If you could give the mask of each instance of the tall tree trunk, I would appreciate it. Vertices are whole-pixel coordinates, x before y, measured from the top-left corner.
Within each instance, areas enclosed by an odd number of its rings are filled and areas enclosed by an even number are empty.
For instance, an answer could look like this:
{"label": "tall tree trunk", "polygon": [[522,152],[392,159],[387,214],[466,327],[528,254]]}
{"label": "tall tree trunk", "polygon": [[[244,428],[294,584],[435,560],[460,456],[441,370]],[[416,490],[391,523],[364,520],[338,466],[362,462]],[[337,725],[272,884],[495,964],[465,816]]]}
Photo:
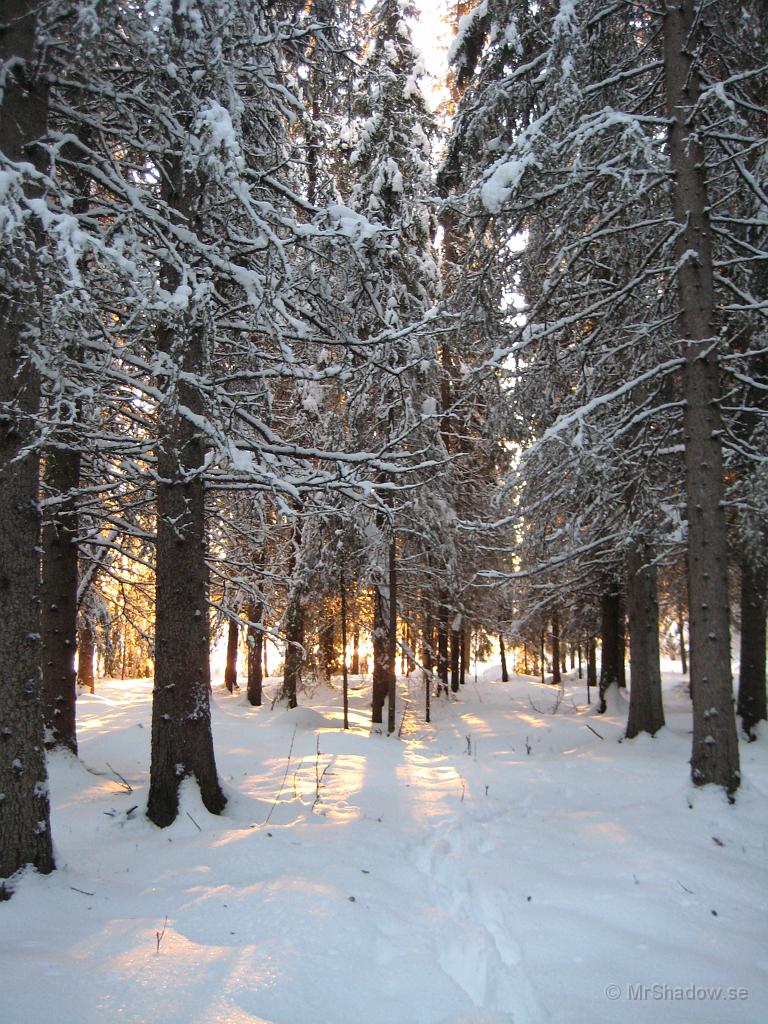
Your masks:
{"label": "tall tree trunk", "polygon": [[599,686],[599,712],[604,714],[607,709],[606,696],[611,686],[618,687],[622,654],[620,640],[620,624],[621,606],[618,585],[614,582],[610,582],[601,599],[601,662]]}
{"label": "tall tree trunk", "polygon": [[540,653],[540,678],[543,685],[546,680],[546,633],[545,629],[542,629],[540,635],[539,643]]}
{"label": "tall tree trunk", "polygon": [[239,626],[236,620],[228,619],[228,628],[226,658],[224,679],[226,688],[231,694],[238,688],[237,675],[238,648],[239,640]]}
{"label": "tall tree trunk", "polygon": [[659,625],[656,569],[652,562],[652,554],[647,544],[637,541],[630,548],[627,561],[627,605],[629,620],[631,680],[630,703],[626,737],[631,739],[642,732],[654,735],[664,724],[659,653]]}
{"label": "tall tree trunk", "polygon": [[388,643],[388,734],[395,733],[396,701],[396,661],[397,639],[397,581],[396,542],[393,534],[389,549],[389,608]]}
{"label": "tall tree trunk", "polygon": [[[205,401],[194,379],[206,371],[208,339],[205,314],[190,308],[166,315],[157,328],[157,348],[164,358],[158,372],[158,386],[165,391],[158,410],[155,673],[152,718],[152,750],[147,815],[160,828],[172,824],[178,813],[178,789],[185,776],[196,778],[204,806],[212,813],[220,813],[226,803],[217,775],[211,729],[210,694],[210,643],[204,485],[205,441],[197,422],[205,416]],[[163,159],[163,201],[196,226],[199,196],[205,193],[205,182],[182,165],[179,154],[169,154]],[[160,268],[163,286],[172,294],[180,284],[179,269],[169,263]]]}
{"label": "tall tree trunk", "polygon": [[93,693],[95,689],[94,661],[95,647],[92,631],[88,622],[83,622],[78,631],[77,648],[78,655],[77,660],[77,685]]}
{"label": "tall tree trunk", "polygon": [[[247,699],[252,706],[261,706],[263,701],[263,657],[264,633],[254,625],[248,625],[247,630]],[[250,623],[263,625],[263,606],[253,603],[248,608],[247,615]]]}
{"label": "tall tree trunk", "polygon": [[343,573],[340,578],[339,586],[341,602],[341,633],[342,655],[343,693],[343,726],[345,730],[349,728],[349,694],[347,660],[347,610],[346,587]]}
{"label": "tall tree trunk", "polygon": [[768,569],[762,567],[756,568],[744,560],[741,570],[741,626],[740,669],[738,699],[738,711],[744,732],[754,739],[752,730],[758,722],[766,720],[767,715],[766,698],[766,622],[768,579]]}
{"label": "tall tree trunk", "polygon": [[360,632],[359,628],[356,624],[353,631],[353,648],[350,669],[350,673],[354,676],[358,676],[360,673],[360,665],[359,648]]}
{"label": "tall tree trunk", "polygon": [[509,682],[509,676],[506,658],[505,646],[503,636],[499,635],[499,647],[501,663],[501,682]]}
{"label": "tall tree trunk", "polygon": [[448,686],[449,654],[448,655],[449,613],[447,594],[441,589],[438,613],[438,626],[437,663],[439,682],[439,688],[447,694]]}
{"label": "tall tree trunk", "polygon": [[388,659],[388,636],[389,608],[386,595],[382,586],[375,589],[372,646],[373,644],[372,705],[372,723],[377,724],[383,724],[383,708],[389,692]]}
{"label": "tall tree trunk", "polygon": [[702,24],[701,0],[677,0],[666,4],[663,24],[664,72],[668,112],[672,121],[669,136],[670,163],[673,174],[673,211],[679,228],[676,243],[680,333],[685,342],[684,388],[685,392],[684,427],[687,504],[691,683],[693,711],[692,779],[696,785],[716,783],[732,794],[739,786],[740,776],[730,660],[727,541],[723,496],[722,420],[721,416],[711,227],[709,222],[704,153],[696,137],[693,112],[700,95],[699,77],[691,55],[695,50],[694,23]]}
{"label": "tall tree trunk", "polygon": [[[204,488],[202,474],[204,455],[202,440],[194,425],[178,410],[180,406],[195,409],[200,403],[192,388],[182,380],[178,382],[179,396],[167,395],[159,416],[160,441],[158,447],[155,675],[152,724],[152,753],[147,814],[154,823],[164,828],[175,820],[178,810],[178,788],[184,776],[195,776],[205,807],[212,813],[220,813],[226,802],[217,778],[211,731],[209,635],[205,541]],[[195,331],[189,331],[184,353],[175,353],[188,370],[199,369],[202,340]],[[179,334],[164,338],[160,350],[173,352],[179,340]]]}
{"label": "tall tree trunk", "polygon": [[624,596],[620,590],[619,597],[618,622],[617,626],[618,632],[618,670],[617,681],[619,689],[626,689],[626,649],[627,645],[626,628],[626,612]]}
{"label": "tall tree trunk", "polygon": [[552,666],[553,674],[552,683],[559,686],[562,681],[560,657],[560,625],[558,612],[554,611],[552,617]]}
{"label": "tall tree trunk", "polygon": [[45,518],[42,531],[41,633],[43,662],[42,666],[45,722],[47,731],[46,747],[64,747],[77,755],[76,706],[76,672],[78,571],[77,518],[77,490],[80,480],[80,454],[76,450],[49,450],[46,457],[45,478],[47,496],[57,502],[55,508]]}
{"label": "tall tree trunk", "polygon": [[[29,863],[45,874],[55,868],[51,838],[42,705],[39,594],[38,458],[26,449],[33,440],[40,399],[40,383],[27,347],[40,333],[41,302],[40,259],[44,244],[34,228],[25,238],[20,227],[18,235],[5,238],[0,250],[0,619],[0,786],[4,799],[0,800],[0,900],[10,895],[11,886],[4,882]],[[4,0],[0,36],[0,65],[5,70],[0,97],[0,149],[9,162],[43,164],[35,143],[47,133],[48,93],[36,41],[36,15],[41,6],[28,0]]]}
{"label": "tall tree trunk", "polygon": [[434,626],[431,605],[427,612],[423,640],[422,660],[425,668],[431,675],[434,664],[433,648],[434,638]]}
{"label": "tall tree trunk", "polygon": [[587,642],[587,691],[588,703],[591,703],[590,690],[597,687],[596,648],[596,636],[590,635]]}
{"label": "tall tree trunk", "polygon": [[684,615],[682,606],[678,603],[677,610],[677,620],[681,668],[683,675],[687,674],[688,670],[688,663],[685,639],[685,626]]}
{"label": "tall tree trunk", "polygon": [[319,646],[323,675],[327,683],[331,682],[333,670],[337,660],[337,653],[335,647],[335,631],[333,618],[329,617],[321,626],[319,632]]}
{"label": "tall tree trunk", "polygon": [[298,704],[298,696],[306,654],[304,643],[305,637],[305,611],[302,588],[295,586],[289,597],[284,619],[285,641],[285,649],[283,683],[280,700],[284,700],[289,708],[296,708]]}
{"label": "tall tree trunk", "polygon": [[459,675],[460,651],[460,630],[461,622],[460,615],[456,614],[451,624],[450,637],[450,678],[451,692],[456,693],[460,690]]}

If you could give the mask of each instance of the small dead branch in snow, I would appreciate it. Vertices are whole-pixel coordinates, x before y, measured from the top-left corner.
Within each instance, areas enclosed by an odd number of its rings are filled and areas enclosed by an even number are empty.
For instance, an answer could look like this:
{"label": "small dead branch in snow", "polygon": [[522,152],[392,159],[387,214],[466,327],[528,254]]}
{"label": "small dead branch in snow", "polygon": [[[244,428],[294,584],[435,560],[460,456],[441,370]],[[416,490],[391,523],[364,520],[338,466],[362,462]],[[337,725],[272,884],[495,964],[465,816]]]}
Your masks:
{"label": "small dead branch in snow", "polygon": [[557,714],[565,695],[563,686],[561,686],[558,691],[554,703],[547,713],[537,706],[529,696],[529,702],[532,708],[539,714],[544,714],[548,713],[553,715]]}
{"label": "small dead branch in snow", "polygon": [[167,915],[166,914],[162,930],[156,930],[156,953],[160,954],[159,953],[162,940],[165,934],[166,928],[168,921]]}
{"label": "small dead branch in snow", "polygon": [[591,726],[587,723],[585,723],[586,727],[592,732],[599,738],[602,740],[605,738]]}
{"label": "small dead branch in snow", "polygon": [[321,755],[319,741],[319,737],[317,737],[316,760],[315,768],[316,782],[316,792],[315,799],[313,803],[313,810],[321,798],[321,789],[324,785],[324,780],[327,774],[330,774],[330,763],[325,765],[321,773],[320,768],[320,757]]}
{"label": "small dead branch in snow", "polygon": [[96,893],[83,890],[73,886],[69,886],[71,890],[84,895],[90,896],[94,896]]}
{"label": "small dead branch in snow", "polygon": [[133,788],[122,775],[118,772],[107,762],[106,765],[110,770],[114,776],[118,779],[127,792],[133,792]]}
{"label": "small dead branch in snow", "polygon": [[197,827],[198,831],[202,832],[202,828],[192,816],[189,812],[186,812],[187,817],[191,820],[193,824]]}
{"label": "small dead branch in snow", "polygon": [[293,747],[297,730],[297,726],[295,726],[293,732],[288,754],[288,756],[285,771],[281,784],[274,802],[263,824],[268,824],[274,810],[278,803],[284,787],[290,766]]}

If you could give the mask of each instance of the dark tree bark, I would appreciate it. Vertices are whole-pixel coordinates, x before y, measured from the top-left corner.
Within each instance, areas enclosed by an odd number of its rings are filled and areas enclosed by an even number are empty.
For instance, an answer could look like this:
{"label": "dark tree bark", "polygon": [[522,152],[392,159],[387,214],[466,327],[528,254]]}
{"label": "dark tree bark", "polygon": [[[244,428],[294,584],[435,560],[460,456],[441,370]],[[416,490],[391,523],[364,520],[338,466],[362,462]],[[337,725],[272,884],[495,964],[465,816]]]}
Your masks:
{"label": "dark tree bark", "polygon": [[434,626],[431,608],[431,605],[429,610],[426,615],[425,632],[424,631],[422,660],[425,668],[431,675],[434,665],[433,651],[434,635]]}
{"label": "dark tree bark", "polygon": [[607,709],[606,696],[611,686],[618,687],[622,654],[620,639],[621,602],[618,587],[615,582],[611,582],[601,597],[601,662],[599,686],[599,712],[604,714]]}
{"label": "dark tree bark", "polygon": [[[158,412],[155,676],[152,721],[152,752],[147,815],[160,828],[172,824],[178,813],[178,789],[184,777],[195,777],[204,805],[212,813],[220,813],[226,803],[217,775],[211,729],[210,696],[210,665],[204,484],[205,440],[195,421],[205,413],[204,400],[193,378],[205,371],[207,341],[205,325],[196,321],[194,308],[163,320],[157,328],[157,349],[178,372],[160,377],[159,385],[165,392]],[[184,169],[179,155],[172,155],[164,160],[163,199],[179,213],[195,224],[198,197],[206,184]],[[167,264],[160,270],[164,286],[173,293],[180,282],[178,268]]]}
{"label": "dark tree bark", "polygon": [[85,621],[79,628],[77,636],[77,649],[78,653],[77,664],[77,684],[91,693],[95,692],[95,678],[94,667],[95,645],[93,635],[89,624]]}
{"label": "dark tree bark", "polygon": [[305,610],[302,590],[297,585],[290,595],[285,615],[285,649],[283,683],[280,699],[286,701],[288,708],[298,707],[298,696],[306,654],[304,643],[305,637]]}
{"label": "dark tree bark", "polygon": [[503,636],[499,635],[499,647],[501,663],[501,678],[502,682],[509,682],[509,676],[506,658],[506,651]]}
{"label": "dark tree bark", "polygon": [[383,724],[383,708],[389,692],[388,653],[388,636],[389,608],[383,589],[379,587],[375,590],[373,632],[372,640],[373,648],[372,703],[372,723],[377,724]]}
{"label": "dark tree bark", "polygon": [[560,657],[560,625],[558,612],[554,611],[552,617],[552,666],[553,676],[552,681],[553,685],[560,685],[562,681]]}
{"label": "dark tree bark", "polygon": [[360,630],[356,625],[353,631],[353,649],[350,668],[350,673],[354,676],[360,675],[360,663],[359,650]]}
{"label": "dark tree bark", "polygon": [[439,682],[438,688],[447,694],[448,688],[449,654],[448,645],[449,623],[449,608],[446,594],[441,589],[438,616],[437,666]]}
{"label": "dark tree bark", "polygon": [[464,686],[466,681],[466,675],[469,665],[469,660],[468,656],[471,639],[471,635],[469,627],[464,626],[461,631],[460,636],[459,678],[459,683],[460,687]]}
{"label": "dark tree bark", "polygon": [[[42,242],[34,227],[25,238],[20,234],[0,246],[0,624],[0,791],[5,796],[0,802],[0,900],[9,896],[13,883],[4,883],[28,863],[44,874],[54,869],[45,757],[41,680],[39,566],[38,457],[26,449],[33,440],[41,388],[28,347],[41,331],[39,261]],[[48,94],[36,41],[36,15],[41,6],[28,0],[4,0],[0,33],[0,64],[4,69],[3,89],[0,93],[0,150],[8,161],[44,164],[35,143],[47,132]]]}
{"label": "dark tree bark", "polygon": [[323,623],[319,631],[319,647],[323,674],[326,682],[330,683],[333,675],[333,671],[337,663],[337,654],[335,644],[335,632],[333,619],[329,617],[327,621]]}
{"label": "dark tree bark", "polygon": [[396,661],[397,639],[397,578],[396,543],[393,535],[389,549],[389,596],[388,649],[388,734],[395,733],[396,699]]}
{"label": "dark tree bark", "polygon": [[619,689],[626,689],[626,650],[627,646],[626,623],[626,610],[623,592],[619,591],[618,632],[618,673],[617,680]]}
{"label": "dark tree bark", "polygon": [[591,703],[590,690],[597,687],[596,646],[596,637],[590,636],[587,642],[587,689],[588,703]]}
{"label": "dark tree bark", "polygon": [[632,738],[642,732],[654,735],[664,724],[659,653],[659,625],[656,569],[652,562],[652,554],[648,546],[641,542],[635,542],[630,549],[627,562],[627,606],[629,622],[631,680],[630,705],[625,737]]}
{"label": "dark tree bark", "polygon": [[460,658],[461,654],[460,647],[460,628],[456,628],[461,624],[456,622],[457,615],[451,624],[450,637],[450,680],[451,692],[456,693],[460,690],[459,676]]}
{"label": "dark tree bark", "polygon": [[679,641],[681,668],[683,674],[687,674],[688,670],[688,664],[687,651],[685,641],[685,624],[682,606],[678,604],[677,613],[677,621]]}
{"label": "dark tree bark", "polygon": [[239,627],[237,622],[233,619],[229,619],[228,623],[227,646],[224,679],[226,689],[233,694],[238,687],[237,676],[238,671],[237,664],[238,659]]}
{"label": "dark tree bark", "polygon": [[247,627],[247,699],[252,706],[262,706],[263,700],[263,658],[264,636],[261,630],[255,624],[261,625],[263,610],[259,605],[251,604],[247,613],[249,622],[254,624]]}
{"label": "dark tree bark", "polygon": [[347,610],[346,589],[344,577],[342,574],[339,585],[341,602],[341,632],[342,654],[343,694],[343,726],[345,730],[349,728],[349,690],[348,685],[347,652]]}
{"label": "dark tree bark", "polygon": [[696,44],[693,34],[703,20],[700,0],[680,0],[666,4],[663,24],[664,72],[668,113],[670,117],[669,150],[673,181],[673,212],[679,228],[676,243],[680,333],[685,342],[684,394],[684,428],[688,531],[687,535],[691,681],[693,716],[692,780],[698,785],[716,783],[732,794],[739,786],[740,776],[730,660],[727,541],[723,496],[722,418],[721,420],[711,225],[709,221],[704,155],[692,122],[700,91],[699,78],[692,57]]}
{"label": "dark tree bark", "polygon": [[544,629],[542,629],[539,640],[540,656],[540,677],[542,684],[546,682],[546,634]]}
{"label": "dark tree bark", "polygon": [[744,561],[741,571],[741,626],[740,669],[737,711],[746,735],[754,739],[753,728],[757,723],[767,719],[766,684],[766,622],[768,583],[768,570],[764,567],[757,568]]}
{"label": "dark tree bark", "polygon": [[42,534],[41,630],[43,662],[42,667],[47,748],[64,747],[77,755],[76,707],[77,679],[75,660],[77,641],[78,552],[77,537],[77,490],[80,480],[80,453],[74,450],[53,450],[47,453],[45,472],[46,494],[57,503],[43,523]]}

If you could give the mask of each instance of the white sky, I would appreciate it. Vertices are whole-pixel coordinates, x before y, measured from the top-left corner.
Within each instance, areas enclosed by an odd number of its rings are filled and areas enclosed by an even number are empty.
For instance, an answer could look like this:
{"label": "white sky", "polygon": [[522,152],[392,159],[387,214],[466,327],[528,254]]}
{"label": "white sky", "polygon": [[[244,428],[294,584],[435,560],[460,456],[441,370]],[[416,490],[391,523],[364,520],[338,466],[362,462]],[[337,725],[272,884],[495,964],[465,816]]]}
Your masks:
{"label": "white sky", "polygon": [[426,98],[434,109],[443,97],[439,85],[444,82],[447,69],[447,52],[452,36],[450,28],[443,20],[447,12],[448,0],[416,0],[416,5],[421,9],[421,20],[413,25],[413,38],[416,45],[423,53],[428,74],[433,82],[425,81],[423,87]]}

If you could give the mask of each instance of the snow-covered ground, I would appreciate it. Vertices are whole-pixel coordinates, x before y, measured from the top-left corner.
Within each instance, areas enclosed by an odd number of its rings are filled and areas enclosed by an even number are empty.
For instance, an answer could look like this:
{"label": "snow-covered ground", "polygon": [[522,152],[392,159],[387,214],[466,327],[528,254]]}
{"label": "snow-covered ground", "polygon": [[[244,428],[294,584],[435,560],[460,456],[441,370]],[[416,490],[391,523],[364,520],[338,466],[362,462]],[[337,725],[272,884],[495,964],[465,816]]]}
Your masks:
{"label": "snow-covered ground", "polygon": [[768,1012],[768,888],[766,884],[768,804],[768,736],[742,747],[743,786],[733,807],[718,790],[693,790],[688,775],[690,713],[679,675],[665,678],[668,727],[656,738],[620,742],[626,711],[596,717],[579,682],[569,675],[559,707],[553,688],[522,678],[503,685],[491,666],[453,702],[434,702],[432,726],[424,724],[420,682],[401,682],[407,708],[400,738],[370,732],[366,688],[352,693],[352,730],[341,731],[340,690],[322,688],[297,711],[251,709],[243,698],[215,689],[214,726],[218,765],[230,802],[222,818],[207,815],[192,785],[185,788],[182,812],[172,828],[157,830],[144,818],[150,735],[151,684],[100,681],[96,695],[80,698],[81,763],[61,754],[51,760],[53,823],[59,870],[49,877],[26,876],[11,901],[0,906],[0,1020],[5,1024],[265,1024],[502,1024],[633,1022],[763,1022]]}

